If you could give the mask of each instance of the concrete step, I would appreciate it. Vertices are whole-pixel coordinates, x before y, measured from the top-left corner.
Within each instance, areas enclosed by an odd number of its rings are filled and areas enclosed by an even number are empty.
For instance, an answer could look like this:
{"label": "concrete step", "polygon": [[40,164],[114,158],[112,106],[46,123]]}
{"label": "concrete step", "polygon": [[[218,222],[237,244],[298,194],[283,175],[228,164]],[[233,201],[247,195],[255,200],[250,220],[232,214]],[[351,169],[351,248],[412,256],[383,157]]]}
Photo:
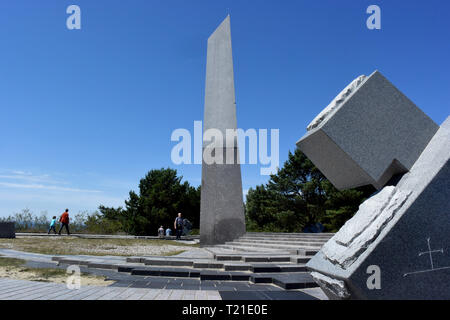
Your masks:
{"label": "concrete step", "polygon": [[214,255],[214,259],[218,261],[243,261],[243,256],[241,255],[234,255],[227,254],[223,255]]}
{"label": "concrete step", "polygon": [[183,268],[149,267],[138,267],[132,269],[130,273],[133,275],[148,276],[174,277],[193,277],[198,278],[200,275],[200,271],[195,269],[187,268]]}
{"label": "concrete step", "polygon": [[318,253],[320,249],[313,249],[301,248],[297,250],[297,254],[300,256],[311,256],[311,257]]}
{"label": "concrete step", "polygon": [[263,237],[268,236],[292,237],[313,237],[311,238],[320,237],[330,237],[334,236],[334,233],[287,233],[267,232],[247,232],[246,231],[245,236],[259,236]]}
{"label": "concrete step", "polygon": [[222,268],[226,271],[250,271],[252,267],[252,265],[250,264],[224,264],[224,268]]}
{"label": "concrete step", "polygon": [[217,254],[213,257],[218,261],[230,261],[235,262],[239,261],[250,262],[290,262],[296,264],[306,264],[314,255],[305,256],[299,255],[288,255],[266,254],[265,255],[259,254],[246,254],[248,255],[242,254]]}
{"label": "concrete step", "polygon": [[314,288],[318,286],[309,274],[304,272],[299,272],[295,273],[284,274],[276,273],[265,273],[253,274],[250,278],[250,282],[262,284],[263,283],[271,283],[280,287],[286,290],[298,289],[309,288]]}
{"label": "concrete step", "polygon": [[252,274],[250,278],[250,282],[252,282],[256,284],[267,283],[272,283],[273,281],[273,274]]}
{"label": "concrete step", "polygon": [[[258,248],[253,246],[248,249],[250,250],[235,247],[223,244],[219,245],[215,245],[214,247],[208,247],[207,250],[213,254],[213,258],[216,256],[255,256],[260,255],[277,256],[296,255],[297,253],[290,250],[280,250],[265,248]],[[234,258],[236,262],[238,258]],[[234,259],[232,258],[224,258],[227,259]]]}
{"label": "concrete step", "polygon": [[105,269],[112,269],[117,270],[118,268],[118,264],[104,263],[99,263],[91,262],[93,263],[88,263],[87,266],[88,268]]}
{"label": "concrete step", "polygon": [[243,259],[244,262],[290,262],[290,256],[244,256]]}
{"label": "concrete step", "polygon": [[327,241],[332,238],[330,237],[307,237],[301,236],[293,237],[295,236],[290,237],[282,236],[274,236],[270,235],[266,236],[254,236],[244,235],[239,238],[253,239],[256,240],[262,239],[275,240],[298,241],[296,240],[303,241]]}
{"label": "concrete step", "polygon": [[[231,251],[246,252],[246,253],[251,252],[256,253],[254,252],[269,253],[277,253],[281,250],[279,250],[268,248],[261,248],[253,246],[246,246],[240,245],[236,246],[232,245],[228,245],[222,244],[224,245],[216,245],[217,248],[221,248],[231,250]],[[292,254],[297,254],[297,250],[286,250],[282,249],[283,253]]]}
{"label": "concrete step", "polygon": [[[257,244],[275,244],[288,245],[307,246],[316,246],[320,247],[324,245],[326,242],[320,241],[290,241],[270,240],[263,240],[243,239],[242,238],[232,241],[235,242],[252,244],[256,243]],[[228,242],[225,244],[229,244],[232,243],[232,242]]]}
{"label": "concrete step", "polygon": [[210,280],[231,281],[250,281],[251,274],[250,273],[238,272],[231,272],[211,271],[201,271],[200,276],[200,280]]}
{"label": "concrete step", "polygon": [[317,243],[324,243],[326,242],[330,240],[328,239],[312,239],[304,238],[300,239],[294,238],[277,238],[271,237],[257,238],[247,237],[243,236],[245,237],[240,237],[236,240],[257,241],[266,241],[287,242],[296,242]]}
{"label": "concrete step", "polygon": [[166,277],[189,278],[200,278],[200,280],[210,280],[233,281],[250,281],[251,273],[228,271],[206,270],[198,270],[190,268],[167,268],[145,267],[139,267],[131,270],[132,275],[148,276],[157,277]]}
{"label": "concrete step", "polygon": [[[307,272],[305,265],[279,264],[246,264],[244,265],[226,265],[226,270],[197,269],[193,268],[173,267],[138,266],[116,265],[115,268],[119,272],[131,273],[133,275],[157,276],[172,277],[198,277],[204,274],[208,277],[212,274],[218,275],[215,280],[221,280],[225,278],[229,280],[227,275],[233,274],[236,271],[249,271],[245,274],[251,275],[255,273],[284,273]],[[206,279],[204,280],[211,280],[210,278]]]}
{"label": "concrete step", "polygon": [[60,264],[69,265],[82,265],[87,266],[87,265],[90,261],[83,260],[70,258],[58,257],[52,257],[52,261],[56,261]]}
{"label": "concrete step", "polygon": [[300,248],[290,249],[282,248],[282,250],[278,250],[269,248],[251,246],[235,245],[237,246],[231,245],[218,245],[215,247],[221,247],[219,248],[227,249],[233,252],[242,252],[242,254],[259,253],[266,253],[275,254],[280,253],[292,255],[312,256],[316,254],[321,248]]}
{"label": "concrete step", "polygon": [[279,239],[284,240],[282,239],[289,240],[298,240],[296,239],[303,240],[311,240],[309,241],[315,240],[319,240],[323,241],[328,240],[332,237],[326,236],[305,236],[301,235],[297,236],[273,235],[251,235],[245,234],[241,236],[242,238],[255,239]]}
{"label": "concrete step", "polygon": [[275,251],[269,250],[271,251],[261,252],[253,252],[231,253],[217,253],[213,255],[213,258],[218,261],[243,261],[244,256],[245,257],[281,257],[292,256],[292,255],[287,253],[276,251]]}
{"label": "concrete step", "polygon": [[175,277],[180,278],[184,277],[189,278],[198,278],[203,281],[241,281],[257,283],[272,283],[286,290],[317,287],[317,285],[309,274],[301,271],[283,272],[258,273],[238,272],[233,272],[206,270],[196,271],[198,270],[183,268],[166,268],[142,267],[140,268],[136,268],[131,271],[131,274],[135,275],[146,276]]}
{"label": "concrete step", "polygon": [[314,256],[312,255],[307,255],[309,256],[301,255],[291,255],[285,256],[287,255],[278,256],[274,255],[260,256],[256,255],[254,256],[242,256],[242,261],[249,263],[250,262],[289,262],[295,264],[305,264]]}
{"label": "concrete step", "polygon": [[317,287],[317,285],[309,273],[294,273],[290,274],[278,274],[272,277],[273,284],[274,284],[286,290],[312,288]]}
{"label": "concrete step", "polygon": [[127,257],[126,260],[126,262],[131,263],[144,263],[145,257]]}
{"label": "concrete step", "polygon": [[177,260],[182,261],[198,261],[205,260],[205,258],[193,257],[189,257],[189,258],[181,256],[182,257],[172,256],[167,257],[161,256],[132,256],[130,257],[126,257],[126,262],[131,263],[145,263],[145,261],[150,260],[154,260],[161,261],[165,260],[169,261],[173,261]]}
{"label": "concrete step", "polygon": [[290,262],[294,264],[306,264],[313,256],[314,255],[306,256],[302,256],[298,255],[300,256],[291,256],[290,258]]}
{"label": "concrete step", "polygon": [[139,268],[141,266],[125,265],[118,265],[117,267],[117,271],[120,272],[127,273],[131,273],[133,269]]}
{"label": "concrete step", "polygon": [[195,262],[193,265],[194,268],[203,269],[223,269],[224,265],[223,263],[211,262]]}
{"label": "concrete step", "polygon": [[253,264],[251,270],[254,273],[272,273],[293,272],[307,272],[307,269],[305,265],[291,265],[287,264],[285,265],[265,264]]}
{"label": "concrete step", "polygon": [[255,243],[244,243],[237,241],[233,241],[235,242],[229,242],[224,245],[236,247],[254,248],[263,249],[261,250],[267,249],[271,249],[276,250],[274,249],[283,250],[287,250],[292,251],[290,250],[306,249],[310,249],[312,250],[317,249],[317,250],[321,248],[321,246],[315,246],[317,245],[311,246],[287,245],[281,244],[277,244]]}
{"label": "concrete step", "polygon": [[145,265],[162,266],[184,266],[191,267],[195,264],[192,260],[164,259],[148,259],[146,258],[141,260],[141,263],[144,263]]}
{"label": "concrete step", "polygon": [[84,266],[89,268],[104,269],[112,269],[117,270],[119,264],[115,263],[108,263],[91,261],[87,260],[75,259],[66,258],[58,257],[52,257],[53,262],[54,261],[58,261],[59,265],[77,265]]}
{"label": "concrete step", "polygon": [[256,240],[273,240],[294,241],[327,241],[332,238],[328,237],[302,237],[304,236],[294,237],[274,236],[251,236],[245,235],[240,237],[241,238]]}
{"label": "concrete step", "polygon": [[[161,259],[143,259],[154,263],[159,262],[164,264],[163,266],[151,265],[144,265],[143,263],[125,264],[105,263],[79,259],[71,259],[59,257],[55,257],[54,261],[59,261],[60,264],[75,264],[87,266],[89,268],[117,270],[119,272],[129,273],[132,275],[158,277],[191,278],[198,278],[205,281],[211,280],[222,281],[244,281],[256,283],[272,283],[287,290],[292,289],[313,287],[317,286],[309,275],[304,264],[278,263],[267,263],[263,264],[253,263],[236,263],[232,262],[228,263],[202,262],[192,262],[190,267],[179,266],[179,264],[186,261],[174,259],[176,266],[171,265],[171,261],[167,258]],[[267,257],[255,256],[252,258],[261,258],[268,259],[277,257]],[[296,257],[287,256],[291,259]]]}

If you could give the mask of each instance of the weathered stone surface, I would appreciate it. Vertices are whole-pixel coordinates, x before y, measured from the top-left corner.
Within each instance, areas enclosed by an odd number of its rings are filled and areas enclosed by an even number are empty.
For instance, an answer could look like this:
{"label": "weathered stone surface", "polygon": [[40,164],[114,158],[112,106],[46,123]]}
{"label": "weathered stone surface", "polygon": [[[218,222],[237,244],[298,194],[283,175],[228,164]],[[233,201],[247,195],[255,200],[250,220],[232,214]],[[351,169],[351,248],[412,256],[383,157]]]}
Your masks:
{"label": "weathered stone surface", "polygon": [[371,184],[378,189],[383,188],[393,175],[407,172],[413,165],[438,129],[437,125],[412,102],[387,80],[380,72],[376,71],[369,77],[361,76],[354,81],[312,122],[306,135],[297,142],[297,146],[304,152],[330,181],[340,190]]}
{"label": "weathered stone surface", "polygon": [[14,222],[0,222],[0,238],[15,238],[15,226]]}
{"label": "weathered stone surface", "polygon": [[307,130],[309,131],[317,127],[329,116],[339,108],[340,108],[350,95],[356,91],[359,87],[367,78],[365,75],[361,75],[350,83],[323,111],[308,125]]}
{"label": "weathered stone surface", "polygon": [[[242,185],[240,165],[237,160],[238,156],[237,138],[232,141],[226,141],[221,145],[213,143],[214,149],[214,154],[223,154],[223,163],[208,164],[203,158],[202,170],[200,233],[200,245],[210,245],[219,244],[234,240],[245,233],[245,223],[243,203]],[[205,100],[204,123],[204,131],[211,129],[217,129],[225,138],[227,129],[237,129],[235,94],[231,40],[230,17],[228,16],[210,37],[208,42]],[[226,164],[227,156],[233,152],[233,164]],[[211,144],[205,143],[203,150],[211,148]]]}
{"label": "weathered stone surface", "polygon": [[331,278],[324,275],[316,272],[312,272],[311,275],[314,280],[322,289],[326,293],[328,298],[335,300],[340,299],[347,299],[351,296],[344,281]]}
{"label": "weathered stone surface", "polygon": [[328,260],[345,268],[351,265],[362,253],[367,246],[372,243],[387,224],[402,207],[410,195],[411,191],[405,192],[400,190],[396,190],[395,187],[385,187],[379,194],[371,198],[362,204],[357,214],[342,227],[340,231],[334,238],[335,247],[332,241],[322,249]]}
{"label": "weathered stone surface", "polygon": [[[450,126],[450,116],[440,128],[412,168],[395,187],[389,186],[362,204],[354,217],[346,223],[340,231],[324,245],[320,252],[309,261],[307,267],[314,272],[314,278],[330,298],[339,299],[450,299],[450,200]],[[380,289],[368,287],[371,265],[380,269]]]}

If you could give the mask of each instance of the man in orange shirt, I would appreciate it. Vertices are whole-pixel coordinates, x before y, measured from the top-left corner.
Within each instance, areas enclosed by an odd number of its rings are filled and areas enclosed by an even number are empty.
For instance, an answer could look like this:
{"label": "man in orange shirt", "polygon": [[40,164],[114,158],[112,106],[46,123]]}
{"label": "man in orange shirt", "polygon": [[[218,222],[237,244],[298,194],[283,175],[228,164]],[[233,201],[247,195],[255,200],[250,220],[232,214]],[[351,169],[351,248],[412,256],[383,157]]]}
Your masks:
{"label": "man in orange shirt", "polygon": [[69,212],[68,214],[69,209],[66,209],[64,213],[61,216],[59,220],[61,222],[61,226],[59,231],[58,234],[61,235],[61,232],[64,226],[65,228],[66,226],[67,234],[70,235],[69,228]]}

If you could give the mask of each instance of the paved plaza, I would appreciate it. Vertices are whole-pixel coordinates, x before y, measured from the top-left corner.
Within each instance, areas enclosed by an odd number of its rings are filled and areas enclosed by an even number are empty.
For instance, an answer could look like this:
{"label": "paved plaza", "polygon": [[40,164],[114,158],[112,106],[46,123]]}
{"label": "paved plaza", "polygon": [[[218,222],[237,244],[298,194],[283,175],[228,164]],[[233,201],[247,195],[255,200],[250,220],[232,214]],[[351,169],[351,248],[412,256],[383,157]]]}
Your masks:
{"label": "paved plaza", "polygon": [[201,248],[191,247],[186,251],[175,256],[153,256],[139,257],[72,255],[51,255],[26,252],[9,249],[0,249],[0,256],[25,260],[27,268],[66,269],[70,266],[77,265],[82,273],[102,277],[111,282],[108,286],[85,285],[78,290],[69,290],[65,284],[50,283],[0,278],[0,299],[12,300],[23,299],[29,300],[40,299],[48,300],[59,299],[95,300],[102,299],[139,300],[143,299],[170,300],[215,300],[219,299],[230,300],[296,300],[327,299],[323,292],[312,279],[305,267],[306,263],[332,234],[313,235],[297,234],[248,234],[227,244]]}

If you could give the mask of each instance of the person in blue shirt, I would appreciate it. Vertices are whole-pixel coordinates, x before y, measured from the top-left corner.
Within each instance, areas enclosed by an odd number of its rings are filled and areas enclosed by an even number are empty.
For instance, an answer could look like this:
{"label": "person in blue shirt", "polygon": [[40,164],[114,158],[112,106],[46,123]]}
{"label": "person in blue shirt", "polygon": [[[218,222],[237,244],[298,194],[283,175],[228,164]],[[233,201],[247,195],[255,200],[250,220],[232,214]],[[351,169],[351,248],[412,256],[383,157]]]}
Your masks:
{"label": "person in blue shirt", "polygon": [[167,228],[165,232],[167,237],[171,236],[172,230],[169,228]]}
{"label": "person in blue shirt", "polygon": [[50,227],[48,231],[48,235],[49,234],[51,233],[49,232],[53,230],[54,234],[58,233],[56,231],[56,216],[53,216],[52,220],[50,224]]}

